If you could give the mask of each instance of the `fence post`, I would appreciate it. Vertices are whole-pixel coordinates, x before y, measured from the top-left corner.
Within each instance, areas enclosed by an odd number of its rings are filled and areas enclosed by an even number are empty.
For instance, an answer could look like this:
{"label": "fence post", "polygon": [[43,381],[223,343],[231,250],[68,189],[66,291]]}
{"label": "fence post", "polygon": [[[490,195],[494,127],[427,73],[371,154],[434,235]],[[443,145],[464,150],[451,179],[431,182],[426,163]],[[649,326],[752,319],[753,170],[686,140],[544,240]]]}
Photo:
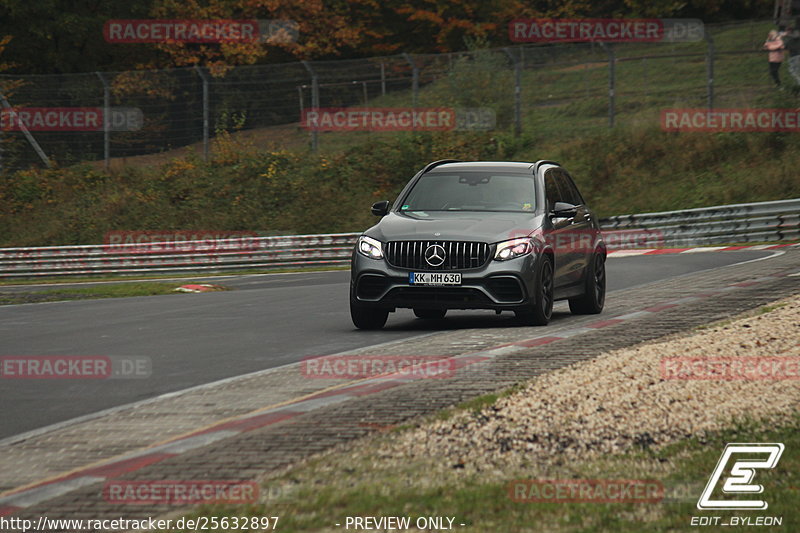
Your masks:
{"label": "fence post", "polygon": [[17,118],[16,122],[31,146],[48,169],[53,167],[49,159],[44,152],[41,147],[27,128],[18,118],[16,113],[2,92],[0,92],[0,100],[2,103],[2,107],[9,111],[9,118],[11,119],[15,117]]}
{"label": "fence post", "polygon": [[609,72],[609,87],[608,91],[609,97],[609,128],[614,128],[615,124],[615,86],[616,82],[615,77],[615,67],[616,59],[612,44],[601,42],[601,46],[605,49],[608,55]]}
{"label": "fence post", "polygon": [[380,65],[381,69],[381,92],[382,96],[386,96],[386,89],[385,68],[385,63],[382,61]]}
{"label": "fence post", "polygon": [[303,90],[305,86],[301,85],[300,85],[298,86],[297,87],[298,91],[299,105],[299,114],[301,121],[302,119],[304,109],[303,94]]}
{"label": "fence post", "polygon": [[419,71],[417,66],[412,57],[407,53],[403,53],[403,56],[412,68],[412,107],[416,108],[418,100],[419,80]]}
{"label": "fence post", "polygon": [[110,87],[104,75],[100,72],[94,72],[100,80],[103,86],[103,118],[104,146],[104,169],[107,171],[110,167]]}
{"label": "fence post", "polygon": [[715,46],[713,38],[707,27],[704,32],[705,39],[707,43],[706,63],[707,73],[707,101],[708,109],[710,110],[714,109],[714,72],[715,50]]}
{"label": "fence post", "polygon": [[522,131],[521,114],[521,59],[514,57],[514,56],[509,48],[504,48],[504,51],[512,62],[514,67],[515,77],[514,97],[515,115],[515,136],[519,137]]}
{"label": "fence post", "polygon": [[202,81],[202,96],[203,118],[203,153],[204,161],[208,161],[209,153],[209,81],[207,76],[201,67],[195,65],[195,68]]}
{"label": "fence post", "polygon": [[[319,88],[318,77],[308,61],[302,61],[303,66],[305,67],[311,77],[312,85],[312,92],[311,105],[312,109],[319,109]],[[311,129],[311,150],[316,153],[319,147],[318,131],[315,129]]]}

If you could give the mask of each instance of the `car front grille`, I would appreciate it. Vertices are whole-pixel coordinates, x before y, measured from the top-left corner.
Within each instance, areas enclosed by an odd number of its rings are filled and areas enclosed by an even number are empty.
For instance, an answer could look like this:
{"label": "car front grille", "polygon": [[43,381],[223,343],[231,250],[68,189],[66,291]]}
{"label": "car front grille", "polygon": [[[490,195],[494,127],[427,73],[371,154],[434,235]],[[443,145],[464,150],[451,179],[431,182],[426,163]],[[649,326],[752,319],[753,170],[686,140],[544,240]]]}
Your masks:
{"label": "car front grille", "polygon": [[[396,241],[388,242],[386,246],[386,259],[390,265],[400,268],[432,270],[459,270],[479,268],[485,265],[489,259],[490,249],[488,244],[479,242],[459,241],[429,241]],[[435,245],[440,246],[444,252],[444,260],[441,265],[430,265],[425,258],[425,253],[428,248]]]}
{"label": "car front grille", "polygon": [[433,304],[442,304],[456,308],[490,307],[492,303],[490,299],[479,290],[471,288],[448,288],[428,287],[424,288],[412,287],[396,287],[389,291],[382,301],[391,303],[400,306],[413,306]]}

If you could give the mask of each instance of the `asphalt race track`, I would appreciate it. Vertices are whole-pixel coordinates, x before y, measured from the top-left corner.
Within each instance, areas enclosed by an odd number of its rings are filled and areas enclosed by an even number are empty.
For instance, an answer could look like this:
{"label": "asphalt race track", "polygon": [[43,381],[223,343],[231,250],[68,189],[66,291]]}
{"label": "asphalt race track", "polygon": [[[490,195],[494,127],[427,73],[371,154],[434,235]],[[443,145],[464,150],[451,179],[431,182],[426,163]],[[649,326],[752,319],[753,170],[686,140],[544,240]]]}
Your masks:
{"label": "asphalt race track", "polygon": [[[83,415],[234,376],[296,362],[305,357],[330,354],[421,335],[430,335],[442,329],[513,327],[513,314],[496,315],[492,312],[451,312],[443,323],[417,320],[408,309],[391,314],[385,330],[374,332],[358,331],[351,325],[347,303],[349,271],[326,272],[214,278],[214,282],[235,289],[229,292],[0,306],[0,355],[28,356],[67,355],[146,356],[152,360],[152,376],[143,379],[63,380],[0,379],[0,439]],[[771,256],[772,252],[746,251],[738,252],[702,253],[611,258],[608,263],[609,299],[615,291],[699,271]],[[560,313],[553,319],[560,322],[572,320],[568,314]],[[564,302],[555,309],[563,311]]]}

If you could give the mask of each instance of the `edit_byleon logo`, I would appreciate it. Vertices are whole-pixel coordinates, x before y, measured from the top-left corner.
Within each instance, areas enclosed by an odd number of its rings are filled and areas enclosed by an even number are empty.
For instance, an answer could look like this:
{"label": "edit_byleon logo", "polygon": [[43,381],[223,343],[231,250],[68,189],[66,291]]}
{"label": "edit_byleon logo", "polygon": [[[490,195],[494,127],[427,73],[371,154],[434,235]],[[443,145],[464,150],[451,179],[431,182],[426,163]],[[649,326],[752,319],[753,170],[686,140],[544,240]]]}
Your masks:
{"label": "edit_byleon logo", "polygon": [[[725,448],[710,478],[697,503],[697,508],[701,510],[764,510],[768,508],[768,502],[763,499],[734,499],[733,496],[740,496],[760,494],[764,493],[764,488],[761,484],[753,483],[757,470],[775,468],[784,450],[784,445],[780,443],[728,443]],[[714,496],[715,491],[723,478],[721,493],[728,498],[722,499]],[[724,475],[730,464],[730,470],[728,474]]]}

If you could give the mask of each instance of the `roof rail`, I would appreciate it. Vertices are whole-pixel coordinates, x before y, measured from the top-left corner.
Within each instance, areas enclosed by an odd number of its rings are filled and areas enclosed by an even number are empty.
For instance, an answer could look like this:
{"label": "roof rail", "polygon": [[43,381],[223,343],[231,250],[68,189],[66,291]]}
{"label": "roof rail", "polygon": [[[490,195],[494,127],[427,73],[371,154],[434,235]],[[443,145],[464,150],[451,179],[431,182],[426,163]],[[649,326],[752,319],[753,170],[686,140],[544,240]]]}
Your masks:
{"label": "roof rail", "polygon": [[538,171],[541,166],[548,164],[552,165],[561,166],[559,163],[551,160],[539,160],[534,163],[533,168],[534,166],[534,174]]}
{"label": "roof rail", "polygon": [[450,159],[443,159],[430,163],[422,170],[422,174],[426,173],[434,168],[443,164],[449,163],[453,163],[464,162],[460,160]]}

